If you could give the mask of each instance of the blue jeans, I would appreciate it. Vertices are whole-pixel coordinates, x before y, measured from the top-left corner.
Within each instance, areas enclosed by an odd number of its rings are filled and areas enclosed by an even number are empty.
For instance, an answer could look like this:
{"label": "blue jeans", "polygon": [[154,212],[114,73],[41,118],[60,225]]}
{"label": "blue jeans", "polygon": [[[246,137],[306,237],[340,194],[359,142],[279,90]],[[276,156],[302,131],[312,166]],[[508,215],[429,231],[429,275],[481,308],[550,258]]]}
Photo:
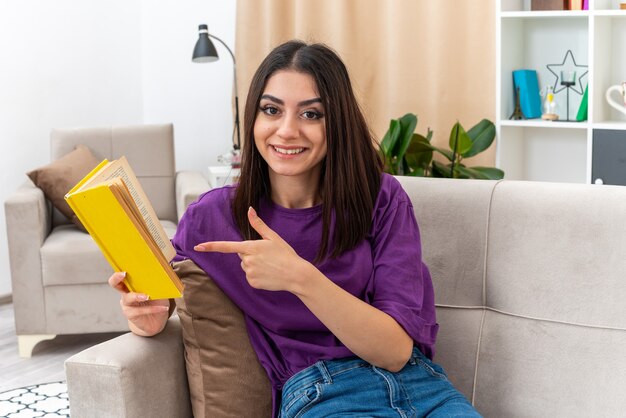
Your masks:
{"label": "blue jeans", "polygon": [[374,366],[357,357],[326,361],[320,361],[292,376],[284,385],[281,405],[280,418],[311,417],[414,417],[480,417],[479,413],[475,410],[463,395],[453,387],[443,369],[423,355],[418,349],[414,348],[411,358],[401,371],[394,373]]}

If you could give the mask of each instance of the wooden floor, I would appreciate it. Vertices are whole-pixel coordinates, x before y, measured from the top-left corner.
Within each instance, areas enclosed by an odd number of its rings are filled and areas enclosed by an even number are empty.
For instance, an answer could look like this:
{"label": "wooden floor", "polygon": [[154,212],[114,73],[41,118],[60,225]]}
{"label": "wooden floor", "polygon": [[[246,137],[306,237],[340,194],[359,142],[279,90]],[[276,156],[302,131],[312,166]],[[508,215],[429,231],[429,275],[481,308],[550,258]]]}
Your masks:
{"label": "wooden floor", "polygon": [[64,361],[72,355],[79,352],[88,347],[120,335],[120,333],[107,333],[76,335],[67,335],[57,336],[55,339],[41,342],[35,347],[32,357],[28,359],[19,357],[12,304],[0,304],[0,392],[29,385],[55,381],[65,380]]}

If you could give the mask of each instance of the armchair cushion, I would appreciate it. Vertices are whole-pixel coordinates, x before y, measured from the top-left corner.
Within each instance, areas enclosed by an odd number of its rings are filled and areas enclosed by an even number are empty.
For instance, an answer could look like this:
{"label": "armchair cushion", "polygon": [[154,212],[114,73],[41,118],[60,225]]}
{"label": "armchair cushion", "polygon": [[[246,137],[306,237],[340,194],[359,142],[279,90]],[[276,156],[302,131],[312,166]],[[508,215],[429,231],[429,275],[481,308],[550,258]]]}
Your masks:
{"label": "armchair cushion", "polygon": [[28,177],[32,180],[35,185],[41,189],[46,197],[52,204],[56,208],[82,230],[86,232],[84,228],[67,203],[64,198],[65,194],[79,181],[93,169],[99,162],[86,145],[78,144],[74,150],[60,158],[47,165],[31,171],[27,173]]}
{"label": "armchair cushion", "polygon": [[259,362],[248,338],[243,313],[192,260],[187,259],[173,264],[175,270],[185,286],[183,297],[177,300],[177,310],[182,326],[186,365],[192,406],[194,417],[272,417],[272,402],[271,389],[268,377]]}
{"label": "armchair cushion", "polygon": [[[87,285],[94,284],[106,284],[106,278],[111,275],[113,271],[110,265],[103,256],[101,251],[93,239],[87,234],[82,233],[71,225],[67,224],[54,227],[40,249],[40,255],[42,267],[42,282],[44,287],[53,286]],[[175,234],[176,226],[172,221],[160,220],[162,226],[170,239]]]}

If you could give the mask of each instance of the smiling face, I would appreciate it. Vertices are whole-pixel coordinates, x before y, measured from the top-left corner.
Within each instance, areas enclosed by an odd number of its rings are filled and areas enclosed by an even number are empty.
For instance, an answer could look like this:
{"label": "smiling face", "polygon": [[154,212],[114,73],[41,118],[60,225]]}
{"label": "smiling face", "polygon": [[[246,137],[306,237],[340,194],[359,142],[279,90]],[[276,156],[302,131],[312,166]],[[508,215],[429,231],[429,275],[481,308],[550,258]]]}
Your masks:
{"label": "smiling face", "polygon": [[322,162],[327,152],[324,109],[314,79],[308,74],[291,70],[282,70],[273,74],[268,80],[262,94],[254,126],[254,138],[257,149],[268,165],[270,180],[273,186],[283,179],[298,180],[317,187],[319,181]]}

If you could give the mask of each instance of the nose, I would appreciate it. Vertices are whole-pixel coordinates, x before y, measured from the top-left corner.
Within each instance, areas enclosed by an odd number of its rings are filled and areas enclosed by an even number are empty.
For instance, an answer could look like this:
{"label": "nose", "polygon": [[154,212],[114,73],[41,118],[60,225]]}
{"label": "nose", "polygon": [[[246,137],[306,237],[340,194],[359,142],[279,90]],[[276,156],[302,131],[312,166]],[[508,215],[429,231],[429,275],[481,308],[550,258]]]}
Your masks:
{"label": "nose", "polygon": [[298,123],[297,118],[289,115],[285,115],[280,121],[280,125],[276,133],[280,138],[287,139],[292,139],[297,138],[298,134]]}

